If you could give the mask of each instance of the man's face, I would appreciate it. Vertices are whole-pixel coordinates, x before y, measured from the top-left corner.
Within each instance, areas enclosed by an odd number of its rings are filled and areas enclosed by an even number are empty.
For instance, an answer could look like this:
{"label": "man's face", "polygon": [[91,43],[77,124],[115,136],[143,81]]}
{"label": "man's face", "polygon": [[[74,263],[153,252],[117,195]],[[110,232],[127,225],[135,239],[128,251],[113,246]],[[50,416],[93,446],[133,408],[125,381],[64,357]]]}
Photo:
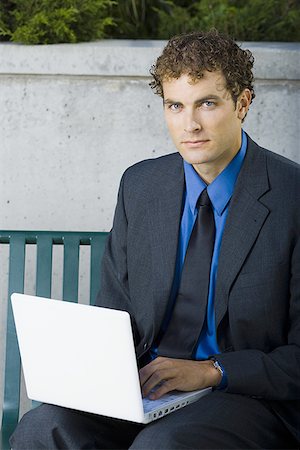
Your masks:
{"label": "man's face", "polygon": [[177,79],[173,79],[163,82],[164,111],[167,124],[174,143],[179,152],[186,161],[191,164],[204,180],[209,183],[224,169],[237,153],[241,145],[241,123],[249,107],[251,99],[251,92],[246,88],[240,95],[235,106],[229,91],[226,88],[224,76],[220,71],[204,72],[203,78],[193,82],[188,75],[183,74]]}

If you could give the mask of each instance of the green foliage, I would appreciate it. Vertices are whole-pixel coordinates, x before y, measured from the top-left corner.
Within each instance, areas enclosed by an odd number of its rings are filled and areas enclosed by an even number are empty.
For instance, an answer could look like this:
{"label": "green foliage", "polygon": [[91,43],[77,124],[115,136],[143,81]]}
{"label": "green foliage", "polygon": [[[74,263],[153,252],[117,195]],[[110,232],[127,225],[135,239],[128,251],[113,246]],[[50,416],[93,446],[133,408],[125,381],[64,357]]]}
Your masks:
{"label": "green foliage", "polygon": [[[192,29],[198,29],[207,30],[213,27],[227,34],[234,36],[238,34],[239,20],[239,11],[241,10],[234,4],[236,3],[229,0],[203,0],[196,3],[194,7],[194,11],[193,18],[191,22]],[[243,4],[246,5],[247,1]]]}
{"label": "green foliage", "polygon": [[48,44],[52,43],[90,41],[104,38],[145,39],[167,39],[176,34],[198,30],[207,30],[213,27],[232,36],[238,40],[259,41],[300,41],[300,0],[138,0],[0,0],[0,40],[9,40],[29,44]]}
{"label": "green foliage", "polygon": [[113,19],[108,15],[109,9],[113,4],[112,0],[11,0],[8,5],[7,12],[8,19],[5,23],[3,19],[4,13],[3,9],[0,18],[0,28],[2,19],[3,36],[8,27],[8,21],[10,24],[9,34],[12,41],[21,42],[27,44],[44,44],[66,42],[88,41],[105,37],[105,31],[108,26],[113,24]]}
{"label": "green foliage", "polygon": [[188,8],[183,7],[179,5],[174,5],[169,13],[161,10],[157,10],[158,20],[158,24],[157,35],[158,39],[168,39],[169,37],[191,31],[191,23],[190,25],[191,17]]}
{"label": "green foliage", "polygon": [[8,40],[8,39],[11,35],[11,33],[7,25],[1,16],[1,13],[0,16],[0,40]]}
{"label": "green foliage", "polygon": [[199,0],[190,2],[187,8],[179,7],[174,5],[170,15],[172,20],[167,15],[160,13],[160,22],[159,26],[160,38],[168,39],[171,36],[182,31],[207,30],[213,27],[222,32],[226,33],[239,40],[258,41],[300,41],[300,0]]}
{"label": "green foliage", "polygon": [[2,2],[0,2],[0,40],[8,40],[11,36],[11,27],[9,11],[10,11],[12,7],[9,0],[2,0]]}
{"label": "green foliage", "polygon": [[142,39],[153,39],[157,38],[158,16],[158,12],[163,12],[168,15],[173,7],[173,0],[117,0],[112,10],[116,23],[117,27],[112,30],[113,36],[119,38]]}
{"label": "green foliage", "polygon": [[288,41],[300,41],[300,0],[271,0],[264,2],[261,0],[247,1],[245,6],[241,9],[239,19],[241,24],[239,31],[240,39],[258,41],[273,41],[277,40]]}

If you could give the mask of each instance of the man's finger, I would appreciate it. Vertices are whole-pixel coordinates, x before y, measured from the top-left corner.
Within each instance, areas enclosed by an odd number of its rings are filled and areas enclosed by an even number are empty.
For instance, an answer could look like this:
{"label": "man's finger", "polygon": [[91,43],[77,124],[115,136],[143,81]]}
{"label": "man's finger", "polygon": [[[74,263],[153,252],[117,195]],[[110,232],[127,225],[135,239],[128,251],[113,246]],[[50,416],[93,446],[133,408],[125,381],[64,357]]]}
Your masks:
{"label": "man's finger", "polygon": [[154,389],[158,388],[159,385],[163,383],[164,384],[166,380],[170,378],[170,372],[165,369],[161,369],[156,371],[145,381],[146,382],[140,386],[142,386],[142,390],[143,396],[148,396],[149,393]]}
{"label": "man's finger", "polygon": [[156,400],[160,398],[165,394],[174,390],[175,388],[173,384],[173,380],[169,380],[162,382],[162,384],[156,389],[150,393],[149,398],[152,400]]}
{"label": "man's finger", "polygon": [[155,373],[158,369],[158,368],[163,365],[166,358],[158,357],[139,370],[140,383],[142,387],[143,386],[147,380],[151,377],[153,373]]}

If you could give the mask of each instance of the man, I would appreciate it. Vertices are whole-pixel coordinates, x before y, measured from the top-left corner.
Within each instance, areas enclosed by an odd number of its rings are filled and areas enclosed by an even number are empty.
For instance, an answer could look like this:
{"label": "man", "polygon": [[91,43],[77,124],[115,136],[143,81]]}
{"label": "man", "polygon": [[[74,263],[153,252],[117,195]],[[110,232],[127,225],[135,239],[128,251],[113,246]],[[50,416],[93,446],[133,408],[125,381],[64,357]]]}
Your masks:
{"label": "man", "polygon": [[254,96],[251,53],[239,48],[231,39],[212,31],[188,34],[171,39],[152,69],[152,88],[162,96],[166,121],[178,153],[136,164],[125,172],[121,182],[113,227],[108,239],[102,267],[102,289],[97,300],[98,305],[128,310],[132,318],[143,394],[155,399],[174,389],[186,391],[212,386],[212,393],[190,405],[146,426],[72,411],[48,405],[44,405],[26,415],[21,422],[11,440],[13,449],[50,449],[117,448],[150,449],[296,448],[299,437],[299,373],[300,348],[299,165],[259,147],[242,130],[242,125]]}

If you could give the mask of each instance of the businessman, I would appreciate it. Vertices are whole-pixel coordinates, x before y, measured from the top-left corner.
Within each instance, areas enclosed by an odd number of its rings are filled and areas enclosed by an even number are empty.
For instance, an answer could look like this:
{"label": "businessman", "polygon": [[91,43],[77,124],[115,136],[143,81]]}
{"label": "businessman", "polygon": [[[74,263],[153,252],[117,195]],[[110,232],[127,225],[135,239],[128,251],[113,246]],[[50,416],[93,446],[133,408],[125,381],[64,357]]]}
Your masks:
{"label": "businessman", "polygon": [[242,50],[233,40],[214,31],[205,33],[197,32],[172,38],[151,70],[153,79],[151,86],[162,98],[166,123],[178,153],[141,162],[128,169],[122,177],[112,231],[108,238],[102,265],[102,289],[97,298],[97,305],[127,310],[131,314],[143,394],[155,399],[174,389],[188,391],[211,386],[213,392],[194,403],[146,426],[87,414],[47,405],[42,406],[24,416],[10,442],[13,449],[168,449],[200,449],[299,448],[300,342],[300,189],[298,165],[257,145],[241,128],[255,94],[253,86],[253,58],[249,50]]}

